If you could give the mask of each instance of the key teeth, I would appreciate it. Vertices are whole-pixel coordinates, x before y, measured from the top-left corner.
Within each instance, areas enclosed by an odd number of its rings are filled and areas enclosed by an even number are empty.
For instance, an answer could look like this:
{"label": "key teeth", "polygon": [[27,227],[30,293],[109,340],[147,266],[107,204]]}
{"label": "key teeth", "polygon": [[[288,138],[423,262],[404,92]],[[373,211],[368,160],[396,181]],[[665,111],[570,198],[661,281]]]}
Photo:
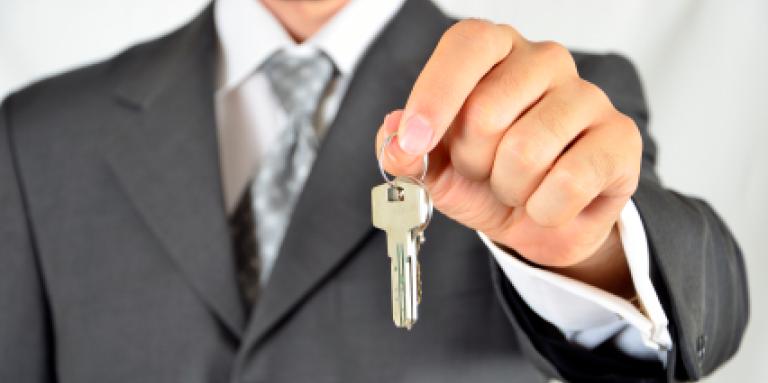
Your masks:
{"label": "key teeth", "polygon": [[417,274],[416,278],[417,282],[417,303],[421,305],[422,297],[422,289],[421,270],[421,266],[420,262],[418,263],[417,264]]}

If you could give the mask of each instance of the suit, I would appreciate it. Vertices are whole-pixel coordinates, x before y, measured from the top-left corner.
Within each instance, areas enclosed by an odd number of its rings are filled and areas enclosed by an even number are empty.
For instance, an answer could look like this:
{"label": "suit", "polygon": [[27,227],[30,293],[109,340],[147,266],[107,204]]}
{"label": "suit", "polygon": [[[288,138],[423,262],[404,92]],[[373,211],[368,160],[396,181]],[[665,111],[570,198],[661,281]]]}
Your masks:
{"label": "suit", "polygon": [[633,198],[644,221],[651,246],[654,282],[669,316],[675,345],[665,369],[658,363],[632,360],[606,348],[587,352],[565,341],[559,333],[529,310],[494,263],[476,233],[438,214],[430,225],[422,256],[424,300],[418,325],[408,333],[391,325],[388,266],[384,234],[371,228],[369,189],[380,181],[371,144],[382,115],[403,104],[414,81],[443,31],[454,22],[425,0],[409,0],[364,56],[323,144],[295,210],[270,281],[251,313],[240,302],[221,188],[212,99],[216,44],[210,7],[189,24],[167,36],[132,48],[107,61],[42,81],[10,96],[3,104],[0,125],[0,331],[0,380],[24,382],[214,382],[539,381],[551,376],[576,381],[634,381],[697,378],[719,366],[736,351],[748,318],[746,279],[740,251],[730,232],[706,203],[663,188],[654,170],[656,149],[647,132],[647,110],[637,75],[630,63],[621,57],[573,53],[581,76],[603,88],[618,109],[636,120],[645,142],[642,179]]}

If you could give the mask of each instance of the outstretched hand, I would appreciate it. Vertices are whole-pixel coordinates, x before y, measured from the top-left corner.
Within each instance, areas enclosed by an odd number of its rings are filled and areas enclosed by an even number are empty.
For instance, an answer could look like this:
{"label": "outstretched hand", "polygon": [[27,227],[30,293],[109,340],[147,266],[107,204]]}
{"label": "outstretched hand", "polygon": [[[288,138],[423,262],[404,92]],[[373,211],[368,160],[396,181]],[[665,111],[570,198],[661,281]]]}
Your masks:
{"label": "outstretched hand", "polygon": [[478,20],[465,20],[456,24],[445,33],[416,81],[404,109],[389,113],[378,132],[377,149],[392,132],[398,134],[385,151],[382,160],[385,169],[395,175],[418,174],[421,170],[423,154],[430,154],[430,165],[425,182],[437,209],[457,222],[484,233],[497,244],[514,250],[529,261],[625,296],[632,292],[626,260],[619,242],[616,225],[620,212],[638,185],[643,141],[633,120],[616,110],[602,90],[579,77],[574,61],[568,50],[555,42],[529,42],[511,27]]}

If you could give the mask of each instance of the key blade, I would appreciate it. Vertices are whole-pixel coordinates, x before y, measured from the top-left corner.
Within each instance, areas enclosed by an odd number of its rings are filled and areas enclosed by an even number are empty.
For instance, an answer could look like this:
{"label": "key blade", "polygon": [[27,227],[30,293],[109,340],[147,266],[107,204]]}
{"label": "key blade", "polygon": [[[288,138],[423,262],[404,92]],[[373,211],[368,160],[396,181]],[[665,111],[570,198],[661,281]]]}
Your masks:
{"label": "key blade", "polygon": [[409,238],[395,238],[390,241],[393,252],[390,253],[391,275],[392,305],[393,321],[397,327],[410,330],[418,318],[419,291],[420,285],[418,263],[415,248],[415,243]]}
{"label": "key blade", "polygon": [[392,184],[383,184],[373,188],[371,192],[372,224],[387,233],[387,252],[390,259],[392,316],[395,326],[410,330],[418,318],[418,307],[421,295],[421,284],[419,264],[417,256],[421,244],[424,240],[423,231],[429,221],[432,211],[432,205],[426,190],[417,181],[403,177],[397,177]]}

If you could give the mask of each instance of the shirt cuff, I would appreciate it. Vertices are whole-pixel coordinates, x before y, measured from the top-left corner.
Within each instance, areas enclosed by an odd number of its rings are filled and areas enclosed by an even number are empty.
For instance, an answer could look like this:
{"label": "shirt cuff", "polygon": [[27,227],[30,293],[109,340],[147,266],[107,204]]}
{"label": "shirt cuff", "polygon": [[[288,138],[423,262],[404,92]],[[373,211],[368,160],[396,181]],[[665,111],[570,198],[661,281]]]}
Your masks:
{"label": "shirt cuff", "polygon": [[634,204],[630,199],[621,212],[618,224],[619,233],[639,302],[645,314],[627,300],[588,284],[526,263],[503,250],[482,233],[478,233],[509,280],[522,298],[534,312],[555,326],[571,341],[591,349],[613,337],[618,347],[627,354],[642,357],[650,351],[663,361],[673,342],[668,329],[668,320],[650,279],[650,255],[644,227]]}

